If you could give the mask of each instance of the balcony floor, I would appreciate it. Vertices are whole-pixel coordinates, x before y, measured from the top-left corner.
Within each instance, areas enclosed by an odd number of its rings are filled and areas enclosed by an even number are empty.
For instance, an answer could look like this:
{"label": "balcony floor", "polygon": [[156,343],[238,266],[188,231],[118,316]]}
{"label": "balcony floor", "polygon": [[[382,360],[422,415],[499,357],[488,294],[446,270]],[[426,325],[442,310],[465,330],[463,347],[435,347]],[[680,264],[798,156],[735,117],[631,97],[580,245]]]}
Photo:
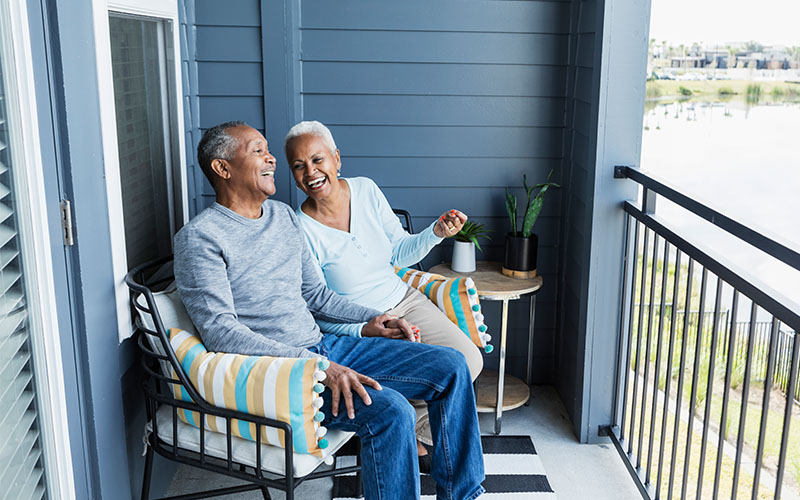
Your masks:
{"label": "balcony floor", "polygon": [[[532,438],[548,476],[549,481],[559,500],[637,500],[641,498],[622,462],[610,442],[590,445],[579,444],[572,432],[572,425],[554,388],[550,386],[533,386],[533,402],[528,406],[504,413],[502,433],[510,435],[529,434]],[[169,488],[168,495],[180,495],[204,489],[235,485],[238,481],[187,466],[180,466]],[[296,498],[303,500],[330,499],[332,480],[322,479],[302,484],[296,491]],[[481,431],[488,434],[493,427],[492,414],[480,414]],[[262,500],[260,492],[249,492],[225,497],[240,500]],[[272,497],[276,500],[284,498],[283,492],[270,490]]]}

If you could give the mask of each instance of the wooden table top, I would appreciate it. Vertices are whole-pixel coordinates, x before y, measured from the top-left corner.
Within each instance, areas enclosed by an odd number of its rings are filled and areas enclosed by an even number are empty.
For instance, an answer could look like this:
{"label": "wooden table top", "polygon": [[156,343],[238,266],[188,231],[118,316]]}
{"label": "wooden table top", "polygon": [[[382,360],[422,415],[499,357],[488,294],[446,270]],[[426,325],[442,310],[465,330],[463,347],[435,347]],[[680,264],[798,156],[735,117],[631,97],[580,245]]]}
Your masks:
{"label": "wooden table top", "polygon": [[500,297],[510,295],[522,295],[538,291],[544,285],[541,275],[531,279],[519,279],[506,276],[501,273],[501,262],[480,261],[476,262],[476,271],[469,273],[460,273],[453,271],[448,263],[436,265],[427,271],[447,277],[469,277],[473,279],[476,285],[479,295]]}

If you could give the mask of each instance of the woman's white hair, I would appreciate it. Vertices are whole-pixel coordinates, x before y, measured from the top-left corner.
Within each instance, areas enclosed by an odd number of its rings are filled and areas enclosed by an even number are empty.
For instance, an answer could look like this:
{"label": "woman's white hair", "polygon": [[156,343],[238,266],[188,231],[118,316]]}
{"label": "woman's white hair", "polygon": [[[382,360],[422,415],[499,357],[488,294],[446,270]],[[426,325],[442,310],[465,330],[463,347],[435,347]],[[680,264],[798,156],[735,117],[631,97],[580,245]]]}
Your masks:
{"label": "woman's white hair", "polygon": [[335,154],[337,148],[331,132],[325,125],[318,121],[302,121],[293,126],[286,135],[284,143],[284,151],[291,139],[306,135],[315,135],[321,137],[326,146],[330,149],[331,154]]}

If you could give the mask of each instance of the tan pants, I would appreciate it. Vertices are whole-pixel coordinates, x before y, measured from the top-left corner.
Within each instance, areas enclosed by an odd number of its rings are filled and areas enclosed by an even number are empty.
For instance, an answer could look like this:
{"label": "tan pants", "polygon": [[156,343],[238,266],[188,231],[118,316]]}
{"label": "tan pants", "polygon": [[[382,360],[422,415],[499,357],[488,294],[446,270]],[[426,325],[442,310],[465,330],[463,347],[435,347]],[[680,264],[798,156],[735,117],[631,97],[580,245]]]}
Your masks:
{"label": "tan pants", "polygon": [[[453,323],[424,294],[413,288],[409,288],[408,292],[397,306],[386,313],[401,317],[420,328],[420,339],[423,343],[454,348],[464,355],[473,381],[477,378],[483,367],[483,359],[480,351],[476,345]],[[417,413],[416,433],[419,440],[430,446],[432,442],[427,413],[427,407],[424,401],[411,401]],[[471,393],[468,397],[474,397]]]}

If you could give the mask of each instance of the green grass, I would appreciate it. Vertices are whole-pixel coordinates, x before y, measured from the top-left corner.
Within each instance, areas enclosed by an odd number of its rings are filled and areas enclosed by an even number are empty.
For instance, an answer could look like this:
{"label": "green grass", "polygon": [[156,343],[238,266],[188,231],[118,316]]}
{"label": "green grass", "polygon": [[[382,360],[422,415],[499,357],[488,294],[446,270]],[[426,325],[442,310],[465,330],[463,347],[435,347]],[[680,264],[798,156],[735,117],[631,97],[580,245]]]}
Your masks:
{"label": "green grass", "polygon": [[[710,343],[713,319],[708,315],[701,332],[701,348],[699,358],[695,356],[698,331],[696,322],[690,322],[686,337],[686,356],[683,373],[684,383],[680,396],[682,410],[693,410],[699,419],[703,420],[709,381],[713,380],[710,408],[710,429],[717,430],[721,426],[727,441],[735,445],[742,405],[741,391],[745,373],[743,351],[746,347],[742,332],[736,337],[735,354],[729,357],[725,347],[729,326],[727,314],[720,320],[714,370],[711,370]],[[665,307],[663,320],[659,312],[664,264],[661,258],[656,258],[654,292],[650,295],[653,265],[651,246],[644,268],[639,248],[634,290],[636,303],[654,304],[652,325],[649,318],[650,308],[645,306],[641,312],[642,339],[639,349],[639,375],[644,376],[644,362],[649,365],[649,384],[657,383],[662,395],[670,379],[670,409],[674,412],[675,400],[678,396],[678,379],[680,375],[680,357],[684,342],[682,314],[676,316],[673,359],[668,359],[671,307]],[[768,411],[764,441],[764,463],[775,476],[782,436],[783,414],[786,396],[775,388],[771,394],[771,407]],[[764,373],[757,373],[753,367],[743,437],[747,455],[754,458],[759,438],[763,384]],[[784,488],[797,491],[800,483],[800,409],[793,405],[793,416],[789,434]],[[678,268],[670,261],[666,274],[665,303],[673,302],[680,312],[685,308],[689,281],[687,265]],[[691,484],[689,498],[694,498],[700,457],[701,429],[694,427],[689,473]],[[702,488],[704,497],[709,497],[713,484],[717,441],[707,443],[706,468]],[[726,455],[721,472],[723,497],[729,496],[733,474],[733,461]],[[720,424],[727,361],[732,363],[727,420]],[[634,307],[631,369],[636,367],[640,308]],[[688,310],[700,309],[698,274],[691,281],[691,293]],[[678,438],[678,452],[676,466],[681,473],[686,443],[686,422]],[[739,489],[740,497],[749,497],[753,479],[751,470],[748,475],[742,470]],[[766,343],[755,343],[752,362],[767,357]],[[645,406],[645,433],[649,434],[649,422],[653,399],[651,387]],[[665,446],[671,447],[674,416],[670,414]],[[694,403],[690,408],[693,374],[698,377]],[[660,446],[660,419],[656,424],[655,447]],[[659,345],[662,345],[659,373],[655,373]],[[673,299],[674,277],[679,272],[678,290]],[[703,309],[713,308],[713,297],[707,297]],[[648,327],[650,331],[650,358],[646,360]],[[763,487],[758,498],[772,498]],[[665,478],[662,482],[662,496],[667,494]],[[628,397],[632,397],[633,385],[629,382]],[[641,386],[637,399],[641,405]],[[637,427],[641,408],[637,408]],[[661,419],[661,405],[656,418]]]}
{"label": "green grass", "polygon": [[[768,81],[755,83],[744,80],[710,80],[688,81],[662,80],[651,80],[646,83],[646,98],[653,100],[662,100],[670,98],[681,99],[688,98],[693,101],[712,100],[720,98],[729,99],[738,96],[748,97],[748,86],[755,86],[759,88],[758,95],[762,98],[768,95],[774,100],[781,101],[787,100],[791,102],[800,100],[800,83],[794,82]],[[775,88],[780,89],[772,94]],[[686,91],[691,91],[687,95]]]}

